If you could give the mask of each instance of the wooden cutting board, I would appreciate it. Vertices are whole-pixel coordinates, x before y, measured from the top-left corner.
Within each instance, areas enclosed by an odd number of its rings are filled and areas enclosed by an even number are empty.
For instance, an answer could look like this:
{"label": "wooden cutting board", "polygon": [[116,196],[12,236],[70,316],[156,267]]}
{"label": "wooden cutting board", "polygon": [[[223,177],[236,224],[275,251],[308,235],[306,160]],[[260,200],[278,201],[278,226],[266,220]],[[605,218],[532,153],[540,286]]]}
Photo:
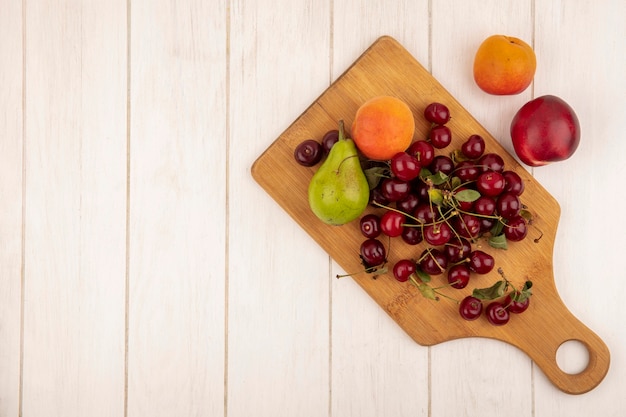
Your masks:
{"label": "wooden cutting board", "polygon": [[[606,344],[570,312],[559,297],[554,281],[552,256],[560,213],[559,204],[462,106],[449,92],[394,39],[386,36],[380,38],[335,82],[280,135],[252,166],[252,176],[280,206],[346,271],[350,273],[363,270],[358,254],[362,238],[357,221],[343,226],[328,226],[319,221],[309,209],[307,191],[309,182],[317,167],[307,168],[298,165],[293,158],[294,149],[302,141],[309,138],[320,139],[328,130],[335,129],[341,118],[349,128],[357,108],[369,98],[379,95],[397,96],[409,104],[416,117],[416,139],[425,138],[429,127],[421,115],[429,102],[442,102],[450,108],[452,118],[448,125],[453,133],[453,143],[441,153],[460,148],[461,143],[472,134],[480,134],[486,141],[486,152],[495,152],[503,157],[506,169],[514,170],[524,179],[526,187],[521,199],[534,217],[526,240],[510,244],[507,250],[491,248],[485,240],[472,246],[494,255],[497,267],[489,274],[472,276],[469,286],[462,290],[447,288],[440,290],[458,300],[471,293],[473,288],[489,286],[500,278],[496,270],[501,267],[509,280],[519,285],[528,279],[533,282],[531,305],[522,315],[513,315],[507,325],[495,327],[484,318],[469,322],[460,318],[457,304],[444,298],[434,301],[424,298],[412,284],[397,282],[390,272],[375,279],[370,275],[363,273],[351,276],[419,345],[430,345],[465,337],[485,337],[504,341],[524,351],[559,389],[570,394],[581,394],[593,389],[602,381],[609,368],[610,354]],[[570,340],[581,341],[589,351],[589,364],[580,374],[567,374],[556,363],[556,353],[561,344]],[[388,257],[390,269],[401,258],[418,258],[425,245],[410,246],[395,237]],[[445,285],[445,275],[433,277],[432,286]]]}

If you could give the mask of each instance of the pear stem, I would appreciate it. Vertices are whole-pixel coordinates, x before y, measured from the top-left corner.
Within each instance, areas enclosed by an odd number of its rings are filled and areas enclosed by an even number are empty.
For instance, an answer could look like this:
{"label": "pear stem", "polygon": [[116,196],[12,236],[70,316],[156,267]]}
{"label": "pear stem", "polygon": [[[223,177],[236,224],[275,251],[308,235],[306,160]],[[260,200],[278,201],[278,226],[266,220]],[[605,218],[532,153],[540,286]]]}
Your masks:
{"label": "pear stem", "polygon": [[339,132],[338,136],[338,140],[341,141],[345,140],[346,139],[345,134],[344,122],[343,120],[339,120],[339,127],[338,132]]}

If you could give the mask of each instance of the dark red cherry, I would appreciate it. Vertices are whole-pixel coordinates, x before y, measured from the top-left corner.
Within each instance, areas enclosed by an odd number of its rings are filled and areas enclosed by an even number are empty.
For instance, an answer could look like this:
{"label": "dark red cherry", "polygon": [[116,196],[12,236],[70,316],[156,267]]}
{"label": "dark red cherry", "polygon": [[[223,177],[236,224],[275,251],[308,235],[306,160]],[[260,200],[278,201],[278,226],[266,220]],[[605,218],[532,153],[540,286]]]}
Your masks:
{"label": "dark red cherry", "polygon": [[521,203],[519,197],[515,194],[508,192],[503,192],[498,198],[496,202],[496,210],[503,218],[507,219],[511,219],[519,215],[521,208]]}
{"label": "dark red cherry", "polygon": [[483,305],[480,299],[472,296],[466,296],[460,303],[459,308],[459,312],[462,318],[469,321],[475,320],[481,316],[483,309]]}
{"label": "dark red cherry", "polygon": [[504,298],[503,304],[508,311],[515,314],[520,314],[527,310],[529,306],[530,302],[530,297],[526,297],[523,301],[514,301],[510,293]]}
{"label": "dark red cherry", "polygon": [[424,250],[420,256],[420,260],[419,265],[422,270],[428,274],[433,275],[438,275],[443,273],[447,268],[448,263],[446,258],[442,251],[436,248],[429,248]]}
{"label": "dark red cherry", "polygon": [[476,159],[482,156],[485,150],[485,141],[480,135],[474,134],[469,137],[461,146],[461,151],[467,158],[472,159]]}
{"label": "dark red cherry", "polygon": [[519,215],[507,220],[504,228],[504,232],[506,239],[515,242],[523,240],[527,235],[528,230],[526,221],[523,217]]}
{"label": "dark red cherry", "polygon": [[486,171],[491,171],[502,172],[504,169],[504,162],[501,156],[495,153],[486,153],[477,161],[477,165],[481,168],[483,172]]}
{"label": "dark red cherry", "polygon": [[424,140],[419,140],[412,143],[409,147],[406,152],[411,155],[415,156],[421,166],[424,167],[429,166],[432,162],[435,155],[435,151],[433,145],[428,142]]}
{"label": "dark red cherry", "polygon": [[519,196],[522,194],[525,188],[525,185],[521,177],[517,173],[513,171],[508,170],[502,172],[503,176],[505,180],[505,185],[504,192],[510,192]]}
{"label": "dark red cherry", "polygon": [[393,177],[395,178],[388,178],[384,179],[380,185],[381,191],[386,200],[390,202],[395,202],[407,196],[411,190],[410,184],[406,181]]}
{"label": "dark red cherry", "polygon": [[393,268],[393,274],[396,280],[400,282],[405,282],[409,279],[412,274],[416,272],[417,267],[414,261],[407,259],[404,259],[397,261]]}
{"label": "dark red cherry", "polygon": [[487,318],[490,323],[497,326],[505,325],[509,321],[510,317],[509,312],[502,303],[495,301],[492,302],[486,307],[485,312]]}
{"label": "dark red cherry", "polygon": [[451,222],[455,231],[457,232],[459,236],[470,239],[473,239],[479,236],[481,230],[481,226],[479,218],[473,215],[464,213],[460,215],[455,217]]}
{"label": "dark red cherry", "polygon": [[412,155],[406,152],[399,152],[390,159],[390,169],[394,176],[403,181],[410,181],[414,179],[419,175],[421,168],[419,161]]}
{"label": "dark red cherry", "polygon": [[386,250],[383,244],[377,239],[368,239],[362,242],[360,249],[360,257],[365,267],[369,268],[378,266],[382,264],[386,261]]}
{"label": "dark red cherry", "polygon": [[464,288],[468,285],[470,278],[470,271],[469,267],[465,264],[458,264],[449,268],[447,278],[449,284],[454,288],[460,289]]}
{"label": "dark red cherry", "polygon": [[453,173],[463,182],[468,182],[475,181],[478,177],[481,172],[474,162],[470,161],[460,161],[457,165]]}
{"label": "dark red cherry", "polygon": [[471,271],[475,272],[479,274],[486,274],[491,271],[494,267],[495,261],[494,257],[489,254],[477,249],[471,252],[469,256],[469,266]]}
{"label": "dark red cherry", "polygon": [[413,226],[404,226],[402,232],[401,237],[404,242],[410,245],[417,245],[423,241],[423,237],[421,227]]}
{"label": "dark red cherry", "polygon": [[363,216],[360,220],[360,230],[364,237],[369,238],[375,238],[379,236],[381,232],[380,225],[380,220],[379,216],[373,213],[371,213]]}
{"label": "dark red cherry", "polygon": [[438,155],[434,157],[434,158],[429,167],[432,173],[436,173],[440,172],[444,174],[448,175],[452,173],[454,169],[454,163],[451,158],[445,155]]}
{"label": "dark red cherry", "polygon": [[446,123],[450,120],[451,115],[449,110],[447,106],[441,103],[433,102],[426,106],[424,112],[424,116],[426,120],[430,122],[435,124],[442,125]]}
{"label": "dark red cherry", "polygon": [[486,171],[479,175],[476,182],[476,186],[478,190],[481,194],[493,197],[497,196],[503,192],[505,185],[504,178],[502,174],[496,171]]}
{"label": "dark red cherry", "polygon": [[339,131],[335,129],[336,130],[331,130],[329,131],[323,136],[322,141],[322,146],[326,153],[330,152],[330,150],[335,143],[338,142],[339,135]]}
{"label": "dark red cherry", "polygon": [[300,165],[310,167],[316,165],[322,158],[324,154],[324,151],[321,144],[313,139],[308,139],[298,144],[294,151],[294,158]]}
{"label": "dark red cherry", "polygon": [[419,197],[414,193],[409,193],[408,195],[401,199],[396,202],[396,208],[407,214],[411,214],[419,204]]}
{"label": "dark red cherry", "polygon": [[423,237],[426,242],[434,246],[441,246],[447,243],[451,239],[452,235],[452,230],[448,224],[444,222],[445,223],[438,223],[425,226],[423,230]]}
{"label": "dark red cherry", "polygon": [[450,128],[446,126],[442,125],[439,125],[432,127],[429,133],[429,138],[430,142],[434,147],[438,149],[442,149],[446,147],[451,143],[452,139],[452,134]]}
{"label": "dark red cherry", "polygon": [[403,225],[406,219],[405,215],[396,211],[388,210],[381,216],[380,223],[381,232],[390,237],[396,237],[402,235]]}

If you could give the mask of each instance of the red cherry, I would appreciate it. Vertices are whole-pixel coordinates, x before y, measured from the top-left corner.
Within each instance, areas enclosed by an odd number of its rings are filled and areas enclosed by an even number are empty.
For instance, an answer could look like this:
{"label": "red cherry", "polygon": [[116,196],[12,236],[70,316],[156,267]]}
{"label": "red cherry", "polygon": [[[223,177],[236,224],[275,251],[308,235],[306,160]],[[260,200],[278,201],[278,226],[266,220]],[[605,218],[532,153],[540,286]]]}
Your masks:
{"label": "red cherry", "polygon": [[472,296],[466,296],[460,303],[459,308],[459,312],[462,318],[469,321],[476,320],[481,314],[483,310],[483,305],[480,299]]}
{"label": "red cherry", "polygon": [[472,159],[476,159],[482,156],[485,150],[485,141],[480,135],[474,134],[469,137],[461,146],[461,151],[467,158]]}
{"label": "red cherry", "polygon": [[375,239],[368,239],[361,243],[360,252],[360,256],[364,266],[368,268],[374,267],[383,264],[386,260],[386,250],[383,244],[379,240]]}
{"label": "red cherry", "polygon": [[436,248],[429,248],[424,250],[420,256],[420,260],[419,265],[422,270],[428,274],[433,275],[438,275],[443,273],[447,268],[448,263],[446,258],[442,251]]}
{"label": "red cherry", "polygon": [[478,217],[470,214],[463,213],[452,220],[452,224],[454,229],[458,234],[460,236],[465,238],[472,239],[476,238],[480,234],[481,228],[481,223]]}
{"label": "red cherry", "polygon": [[510,192],[519,196],[522,194],[525,188],[525,185],[521,177],[516,172],[508,170],[502,172],[505,180],[505,187],[504,192]]}
{"label": "red cherry", "polygon": [[380,220],[379,216],[373,213],[369,213],[371,214],[367,214],[360,219],[360,230],[364,237],[369,238],[375,238],[379,236],[381,232],[380,225]]}
{"label": "red cherry", "polygon": [[510,219],[508,219],[504,228],[504,233],[507,240],[515,242],[523,240],[527,235],[527,222],[522,216],[518,215]]}
{"label": "red cherry", "polygon": [[407,214],[411,214],[419,204],[419,197],[413,193],[409,193],[408,195],[401,199],[396,202],[396,208]]}
{"label": "red cherry", "polygon": [[499,326],[506,324],[509,321],[510,317],[509,313],[502,303],[495,301],[486,306],[485,313],[489,322],[494,325]]}
{"label": "red cherry", "polygon": [[496,202],[496,210],[503,218],[507,219],[511,219],[519,215],[521,208],[521,201],[517,195],[509,192],[503,192],[498,198]]}
{"label": "red cherry", "polygon": [[458,264],[453,266],[448,269],[448,274],[447,279],[449,284],[454,288],[460,289],[464,288],[468,285],[470,278],[470,271],[469,267],[465,264]]}
{"label": "red cherry", "polygon": [[410,181],[414,179],[419,175],[421,168],[418,159],[406,152],[399,152],[390,159],[390,168],[394,176],[403,181]]}
{"label": "red cherry", "polygon": [[476,186],[481,195],[485,195],[495,197],[502,193],[505,187],[505,183],[504,176],[500,173],[496,171],[486,171],[479,175],[478,180],[477,178]]}
{"label": "red cherry", "polygon": [[388,202],[395,202],[407,196],[411,190],[410,184],[406,181],[393,177],[395,178],[385,178],[380,185],[382,194]]}
{"label": "red cherry", "polygon": [[440,246],[444,245],[451,239],[452,235],[452,230],[448,224],[444,223],[438,223],[425,226],[423,230],[423,237],[425,241],[434,246]]}
{"label": "red cherry", "polygon": [[494,257],[480,250],[475,250],[470,253],[469,258],[469,266],[471,271],[475,272],[479,274],[486,274],[491,271],[494,267],[495,261]]}
{"label": "red cherry", "polygon": [[406,282],[412,274],[416,272],[416,264],[411,260],[407,259],[404,259],[397,261],[393,268],[393,273],[396,280],[400,282]]}
{"label": "red cherry", "polygon": [[443,249],[444,253],[448,259],[448,262],[451,264],[459,262],[467,258],[471,252],[471,246],[470,242],[466,239],[458,236],[454,236],[448,243],[446,243]]}
{"label": "red cherry", "polygon": [[435,124],[442,125],[449,121],[451,116],[448,107],[440,103],[435,102],[428,104],[424,111],[424,116],[426,120],[430,122]]}
{"label": "red cherry", "polygon": [[470,161],[461,161],[456,165],[455,172],[456,176],[464,182],[468,182],[475,181],[478,177],[481,172],[474,162]]}
{"label": "red cherry", "polygon": [[405,226],[402,231],[401,237],[404,242],[410,245],[417,245],[423,241],[423,236],[420,227],[410,226]]}
{"label": "red cherry", "polygon": [[396,211],[389,210],[383,214],[380,220],[380,226],[382,233],[390,237],[396,237],[402,235],[403,226],[406,216]]}
{"label": "red cherry", "polygon": [[503,304],[508,311],[515,314],[520,314],[527,310],[529,306],[530,302],[530,297],[526,297],[523,301],[516,301],[512,300],[511,294],[507,294],[504,300]]}
{"label": "red cherry", "polygon": [[504,162],[501,156],[495,153],[486,153],[478,160],[477,165],[481,168],[483,172],[488,171],[502,172],[504,169]]}
{"label": "red cherry", "polygon": [[407,150],[407,153],[414,156],[418,160],[419,164],[423,167],[427,166],[431,164],[434,158],[435,154],[433,145],[428,142],[424,140],[419,140],[412,143]]}
{"label": "red cherry", "polygon": [[432,128],[429,133],[429,139],[434,148],[441,149],[447,147],[451,143],[452,139],[452,134],[450,128],[443,125],[439,125]]}

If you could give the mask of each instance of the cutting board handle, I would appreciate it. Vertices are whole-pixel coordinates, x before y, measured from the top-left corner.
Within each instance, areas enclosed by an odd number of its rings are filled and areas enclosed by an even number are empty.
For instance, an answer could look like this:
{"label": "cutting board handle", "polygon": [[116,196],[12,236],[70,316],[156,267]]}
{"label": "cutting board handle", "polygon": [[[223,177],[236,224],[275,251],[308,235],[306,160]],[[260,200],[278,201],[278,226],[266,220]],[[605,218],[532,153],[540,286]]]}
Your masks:
{"label": "cutting board handle", "polygon": [[[550,326],[546,326],[541,314],[534,314],[526,317],[532,321],[530,325],[536,329],[535,336],[531,338],[526,334],[515,341],[518,346],[527,353],[532,360],[537,364],[554,385],[563,391],[570,394],[583,394],[595,388],[604,378],[608,371],[610,363],[610,352],[604,341],[570,312],[559,298],[557,302],[551,304],[549,311],[541,312],[552,314]],[[588,350],[588,363],[584,370],[575,374],[568,373],[561,369],[557,362],[557,352],[564,343],[572,340],[580,342]],[[555,327],[554,323],[561,323]]]}

